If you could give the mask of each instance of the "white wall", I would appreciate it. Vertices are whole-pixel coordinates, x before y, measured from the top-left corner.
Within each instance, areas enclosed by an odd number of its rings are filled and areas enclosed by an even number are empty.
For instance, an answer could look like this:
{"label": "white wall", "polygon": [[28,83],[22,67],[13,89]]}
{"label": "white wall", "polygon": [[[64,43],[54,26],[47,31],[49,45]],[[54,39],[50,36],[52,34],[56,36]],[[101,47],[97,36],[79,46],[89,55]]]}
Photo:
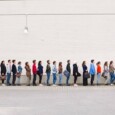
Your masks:
{"label": "white wall", "polygon": [[114,60],[115,54],[115,45],[114,41],[115,33],[115,15],[87,15],[89,13],[93,14],[94,13],[115,13],[115,0],[28,0],[22,1],[0,1],[0,14],[22,14],[26,13],[33,14],[71,14],[82,13],[86,15],[29,15],[28,20],[29,34],[24,34],[25,20],[25,16],[21,15],[0,15],[0,60],[6,60],[11,59],[22,60],[23,64],[27,61],[32,62],[33,59],[42,60],[44,67],[46,64],[46,60],[49,59],[52,61],[57,59],[57,62],[62,61],[64,62],[64,68],[67,59],[71,59],[72,63],[75,59],[77,61],[81,71],[82,70],[81,65],[82,61],[87,60],[88,66],[91,59],[99,60],[103,62],[107,60]]}

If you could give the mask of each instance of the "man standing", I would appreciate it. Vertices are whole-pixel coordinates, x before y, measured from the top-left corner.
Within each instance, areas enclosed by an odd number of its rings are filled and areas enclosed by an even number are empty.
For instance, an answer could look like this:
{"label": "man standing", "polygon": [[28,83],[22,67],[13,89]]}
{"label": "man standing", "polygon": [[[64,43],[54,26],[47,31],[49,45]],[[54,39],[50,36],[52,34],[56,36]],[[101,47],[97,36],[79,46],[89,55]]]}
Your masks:
{"label": "man standing", "polygon": [[13,63],[12,68],[13,76],[12,85],[15,86],[16,77],[17,73],[16,62],[16,60],[13,60],[12,63]]}
{"label": "man standing", "polygon": [[10,83],[11,73],[12,69],[11,64],[11,60],[8,60],[7,69],[7,85],[10,86],[11,84]]}
{"label": "man standing", "polygon": [[69,73],[69,75],[67,77],[66,81],[66,85],[69,86],[69,80],[71,73],[70,60],[68,60],[67,63],[66,69]]}
{"label": "man standing", "polygon": [[91,60],[90,68],[90,72],[89,70],[91,77],[91,85],[93,85],[95,74],[96,73],[94,64],[94,60]]}

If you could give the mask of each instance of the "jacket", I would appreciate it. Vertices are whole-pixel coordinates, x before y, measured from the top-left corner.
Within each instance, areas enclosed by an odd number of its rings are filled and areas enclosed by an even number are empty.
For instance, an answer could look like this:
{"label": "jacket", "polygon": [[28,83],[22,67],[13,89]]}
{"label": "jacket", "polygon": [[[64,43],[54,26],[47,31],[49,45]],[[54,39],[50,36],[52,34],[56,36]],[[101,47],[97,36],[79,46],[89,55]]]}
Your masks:
{"label": "jacket", "polygon": [[101,66],[99,64],[97,67],[97,73],[101,73]]}
{"label": "jacket", "polygon": [[25,66],[26,71],[26,75],[27,77],[31,77],[31,70],[29,66]]}
{"label": "jacket", "polygon": [[46,69],[46,73],[50,73],[51,71],[51,69],[50,64],[47,64]]}
{"label": "jacket", "polygon": [[77,73],[78,75],[78,68],[77,64],[73,64],[73,76],[77,75],[75,74]]}
{"label": "jacket", "polygon": [[37,68],[35,64],[33,64],[32,69],[33,74],[37,74]]}
{"label": "jacket", "polygon": [[13,75],[14,74],[18,73],[17,72],[16,64],[15,66],[13,63],[12,68]]}
{"label": "jacket", "polygon": [[57,69],[55,65],[53,65],[52,69],[52,73],[57,73]]}
{"label": "jacket", "polygon": [[69,62],[66,67],[66,69],[70,74],[71,72],[71,70]]}
{"label": "jacket", "polygon": [[60,75],[63,71],[63,70],[62,66],[59,66],[58,68],[58,72]]}
{"label": "jacket", "polygon": [[6,66],[3,64],[1,64],[1,75],[4,74],[5,76],[6,72]]}
{"label": "jacket", "polygon": [[89,72],[91,75],[95,75],[96,71],[95,72],[95,67],[93,63],[90,64],[90,68]]}
{"label": "jacket", "polygon": [[39,64],[38,69],[39,74],[43,74],[43,67],[44,66],[40,65]]}
{"label": "jacket", "polygon": [[109,72],[112,73],[113,73],[115,69],[113,65],[111,64],[109,67]]}

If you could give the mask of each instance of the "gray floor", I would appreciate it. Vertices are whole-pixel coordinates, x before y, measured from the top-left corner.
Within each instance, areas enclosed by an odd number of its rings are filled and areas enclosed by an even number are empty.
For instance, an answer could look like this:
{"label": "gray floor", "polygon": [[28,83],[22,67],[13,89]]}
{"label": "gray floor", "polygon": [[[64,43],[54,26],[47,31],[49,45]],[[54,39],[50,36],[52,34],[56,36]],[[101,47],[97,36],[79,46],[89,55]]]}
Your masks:
{"label": "gray floor", "polygon": [[102,86],[96,87],[98,86],[90,87],[91,86],[85,87],[81,86],[77,87],[45,87],[47,86],[41,87],[28,87],[24,86],[18,87],[19,86],[13,87],[14,86],[8,87],[2,87],[1,85],[0,90],[0,115],[47,115],[114,115],[115,113],[115,86]]}

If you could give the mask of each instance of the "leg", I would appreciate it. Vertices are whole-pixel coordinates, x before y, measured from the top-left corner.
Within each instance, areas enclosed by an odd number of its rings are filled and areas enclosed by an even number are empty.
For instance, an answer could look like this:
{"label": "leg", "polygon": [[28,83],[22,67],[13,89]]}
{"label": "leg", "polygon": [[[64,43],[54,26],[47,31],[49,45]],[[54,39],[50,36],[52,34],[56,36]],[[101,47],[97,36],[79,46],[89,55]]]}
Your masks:
{"label": "leg", "polygon": [[74,74],[74,84],[76,84],[77,78],[76,74],[75,76]]}

